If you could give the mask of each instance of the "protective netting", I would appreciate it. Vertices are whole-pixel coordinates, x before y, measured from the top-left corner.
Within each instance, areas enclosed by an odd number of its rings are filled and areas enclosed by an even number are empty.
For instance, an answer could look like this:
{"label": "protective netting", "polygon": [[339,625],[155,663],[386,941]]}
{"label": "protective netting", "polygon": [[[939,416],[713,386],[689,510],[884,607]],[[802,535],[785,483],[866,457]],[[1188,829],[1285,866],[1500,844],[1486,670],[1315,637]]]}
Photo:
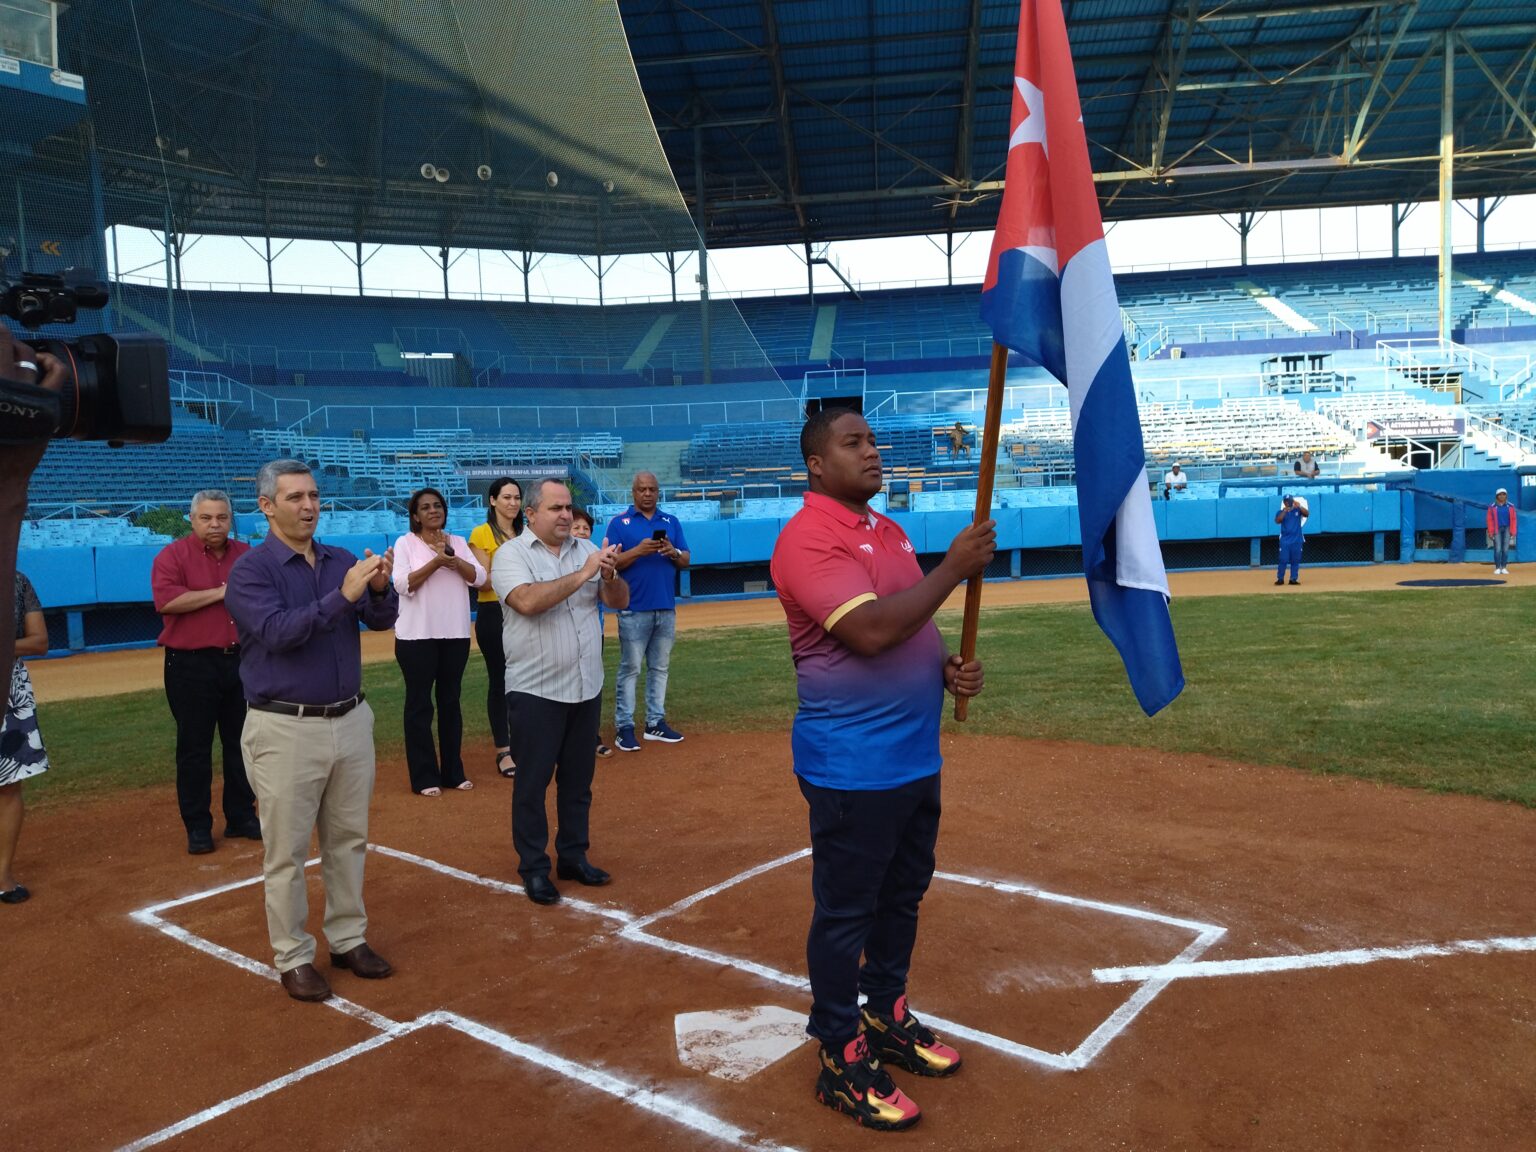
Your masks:
{"label": "protective netting", "polygon": [[[96,330],[149,332],[168,340],[178,423],[167,445],[55,444],[32,486],[36,515],[65,517],[182,503],[197,488],[222,487],[251,508],[255,468],[274,455],[298,454],[319,468],[324,493],[346,507],[392,513],[411,489],[433,482],[464,501],[478,496],[483,470],[501,465],[513,476],[568,469],[589,500],[628,494],[627,442],[684,439],[694,406],[794,401],[736,304],[714,292],[697,222],[672,175],[636,73],[616,2],[467,0],[240,0],[214,5],[112,0],[57,9],[41,0],[7,0],[0,13],[4,50],[30,54],[10,87],[0,61],[0,144],[11,156],[9,187],[0,189],[0,238],[8,277],[90,267],[113,279],[111,307],[51,332],[63,336]],[[539,299],[539,261],[579,259],[600,274],[622,259],[669,269],[666,288],[645,303],[562,303]],[[291,243],[325,248],[355,272],[356,288],[309,282]],[[465,283],[464,269],[485,262],[516,270],[510,292]],[[378,269],[403,251],[416,261],[403,285]]]}

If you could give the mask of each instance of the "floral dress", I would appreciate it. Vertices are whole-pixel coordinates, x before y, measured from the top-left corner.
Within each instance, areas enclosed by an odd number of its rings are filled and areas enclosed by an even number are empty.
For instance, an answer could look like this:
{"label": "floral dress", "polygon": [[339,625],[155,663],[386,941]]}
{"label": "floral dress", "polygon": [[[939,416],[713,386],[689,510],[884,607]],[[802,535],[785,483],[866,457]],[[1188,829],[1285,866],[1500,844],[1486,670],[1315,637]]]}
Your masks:
{"label": "floral dress", "polygon": [[[4,717],[0,722],[0,785],[12,784],[41,774],[48,769],[49,763],[37,722],[34,689],[25,665],[20,658],[14,662],[7,706]],[[26,614],[43,610],[34,589],[26,576],[18,572],[15,578],[15,608],[16,638],[24,636]]]}

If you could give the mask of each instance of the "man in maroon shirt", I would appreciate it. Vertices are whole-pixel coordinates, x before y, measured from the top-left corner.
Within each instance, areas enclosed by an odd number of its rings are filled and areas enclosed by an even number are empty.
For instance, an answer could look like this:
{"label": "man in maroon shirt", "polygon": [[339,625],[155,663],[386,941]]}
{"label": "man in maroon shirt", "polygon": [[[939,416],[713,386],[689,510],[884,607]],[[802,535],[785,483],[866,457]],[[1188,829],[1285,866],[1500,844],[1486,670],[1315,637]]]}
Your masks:
{"label": "man in maroon shirt", "polygon": [[246,705],[239,674],[238,632],[224,605],[225,583],[235,561],[251,547],[230,537],[232,513],[229,497],[221,490],[203,490],[192,498],[190,512],[191,534],[164,547],[151,568],[154,605],[165,621],[158,643],[165,648],[164,677],[166,695],[177,727],[176,756],[178,805],[188,838],[188,852],[195,855],[214,852],[211,809],[212,743],[216,728],[222,748],[224,836],[261,840],[261,827],[256,815],[254,793],[248,781],[240,745]]}

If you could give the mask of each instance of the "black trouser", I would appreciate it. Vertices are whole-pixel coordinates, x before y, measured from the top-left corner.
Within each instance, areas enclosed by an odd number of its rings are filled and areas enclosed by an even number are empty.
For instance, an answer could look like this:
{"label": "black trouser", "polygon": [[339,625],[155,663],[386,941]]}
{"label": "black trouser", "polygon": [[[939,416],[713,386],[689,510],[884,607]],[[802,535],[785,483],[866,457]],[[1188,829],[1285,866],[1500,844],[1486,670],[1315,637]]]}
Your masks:
{"label": "black trouser", "polygon": [[589,812],[602,698],[601,694],[580,703],[560,703],[517,691],[506,694],[513,741],[512,752],[517,765],[512,804],[513,841],[519,858],[519,874],[525,879],[549,874],[548,829],[545,795],[552,777],[557,784],[557,811],[556,858],[575,865],[585,861],[589,843]]}
{"label": "black trouser", "polygon": [[812,851],[814,911],[807,942],[807,965],[814,1000],[807,1030],[830,1048],[840,1048],[856,1035],[859,1021],[858,994],[867,995],[870,1010],[888,1014],[905,989],[918,923],[918,908],[933,875],[941,804],[939,773],[890,790],[838,791],[798,781],[808,803]]}
{"label": "black trouser", "polygon": [[255,797],[246,775],[241,750],[241,735],[246,713],[246,703],[239,675],[239,655],[214,649],[165,649],[164,682],[167,699],[176,725],[176,783],[180,815],[188,832],[211,832],[212,746],[216,731],[222,748],[222,809],[227,825],[239,826],[256,820]]}
{"label": "black trouser", "polygon": [[481,602],[476,605],[475,636],[486,665],[488,685],[487,690],[487,714],[494,745],[497,749],[509,747],[507,704],[505,685],[505,671],[506,667],[502,629],[503,620],[501,605],[490,602]]}
{"label": "black trouser", "polygon": [[[460,698],[463,676],[468,659],[469,639],[465,638],[408,640],[396,638],[395,653],[405,681],[404,728],[406,755],[412,790],[418,793],[429,787],[457,787],[465,778],[461,751],[463,723]],[[434,747],[432,727],[434,687],[436,700],[439,749]]]}

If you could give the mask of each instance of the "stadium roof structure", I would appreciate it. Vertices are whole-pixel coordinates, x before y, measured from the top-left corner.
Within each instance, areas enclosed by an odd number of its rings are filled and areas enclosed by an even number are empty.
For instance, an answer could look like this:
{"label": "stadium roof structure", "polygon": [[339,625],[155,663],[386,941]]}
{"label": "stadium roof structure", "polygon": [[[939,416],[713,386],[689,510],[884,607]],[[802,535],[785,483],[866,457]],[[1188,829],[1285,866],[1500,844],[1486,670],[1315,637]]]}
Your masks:
{"label": "stadium roof structure", "polygon": [[[85,74],[108,221],[181,231],[605,254],[689,247],[689,227],[700,222],[709,247],[824,241],[991,228],[996,219],[1012,90],[1017,0],[620,0],[607,17],[633,55],[634,69],[593,29],[576,30],[586,47],[567,52],[560,31],[527,27],[528,12],[602,10],[561,0],[105,0],[68,9],[61,26],[66,65]],[[1492,0],[1065,0],[1091,153],[1107,219],[1433,200],[1444,116],[1454,127],[1455,196],[1495,198],[1526,190],[1536,176],[1536,8]],[[609,119],[633,119],[638,106],[661,139],[629,127],[615,137]],[[594,92],[585,103],[550,89],[561,76]]]}

